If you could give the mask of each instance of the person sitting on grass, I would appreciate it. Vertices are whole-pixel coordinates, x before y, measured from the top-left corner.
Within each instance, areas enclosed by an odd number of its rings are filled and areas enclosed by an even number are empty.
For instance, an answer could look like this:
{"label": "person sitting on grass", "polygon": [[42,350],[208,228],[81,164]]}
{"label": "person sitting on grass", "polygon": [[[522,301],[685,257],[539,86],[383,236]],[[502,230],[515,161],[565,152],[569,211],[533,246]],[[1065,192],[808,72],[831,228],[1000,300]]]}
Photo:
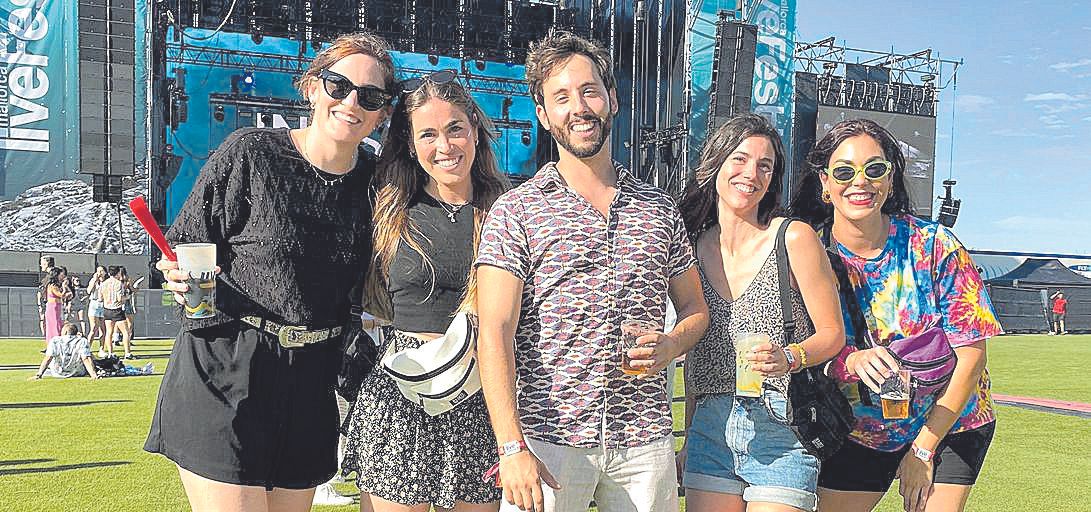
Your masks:
{"label": "person sitting on grass", "polygon": [[60,330],[61,334],[50,339],[43,359],[37,372],[31,380],[39,380],[48,372],[50,376],[60,378],[87,376],[94,380],[98,378],[91,355],[90,345],[87,339],[80,335],[78,327],[72,323],[65,323]]}

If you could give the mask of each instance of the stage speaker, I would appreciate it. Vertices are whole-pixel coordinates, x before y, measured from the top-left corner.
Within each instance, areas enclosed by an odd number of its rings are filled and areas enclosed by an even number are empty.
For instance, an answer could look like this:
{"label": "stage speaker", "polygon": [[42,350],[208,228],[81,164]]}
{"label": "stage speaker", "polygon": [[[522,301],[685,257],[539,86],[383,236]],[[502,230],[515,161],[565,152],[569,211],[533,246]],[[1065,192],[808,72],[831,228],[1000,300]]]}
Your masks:
{"label": "stage speaker", "polygon": [[790,160],[786,170],[788,178],[785,183],[786,198],[791,196],[797,186],[802,173],[806,171],[806,157],[816,142],[818,107],[818,91],[817,87],[818,77],[815,73],[795,72],[792,140]]}
{"label": "stage speaker", "polygon": [[710,100],[708,133],[712,132],[734,114],[751,111],[757,32],[757,27],[721,17],[717,24],[716,43],[716,50],[714,54]]}
{"label": "stage speaker", "polygon": [[121,176],[109,176],[98,174],[92,176],[92,200],[95,202],[116,203],[120,203],[122,199],[122,192],[123,188]]}
{"label": "stage speaker", "polygon": [[[117,190],[116,198],[120,201],[120,177],[133,175],[135,165],[135,83],[134,79],[135,47],[135,19],[134,0],[78,0],[78,29],[80,97],[80,172],[97,176],[116,178]],[[98,180],[97,197],[114,198],[110,180]]]}

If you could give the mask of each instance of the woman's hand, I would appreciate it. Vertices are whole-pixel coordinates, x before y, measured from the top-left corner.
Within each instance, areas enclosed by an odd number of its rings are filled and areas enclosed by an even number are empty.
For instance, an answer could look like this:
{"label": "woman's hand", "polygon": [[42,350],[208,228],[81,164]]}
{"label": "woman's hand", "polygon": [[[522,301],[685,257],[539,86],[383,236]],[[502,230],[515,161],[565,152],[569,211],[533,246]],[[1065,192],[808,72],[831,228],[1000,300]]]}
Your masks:
{"label": "woman's hand", "polygon": [[885,347],[876,347],[869,349],[856,351],[849,355],[845,362],[846,369],[850,374],[857,375],[874,393],[879,393],[883,382],[895,374],[900,368],[898,363]]}
{"label": "woman's hand", "polygon": [[924,512],[928,500],[933,492],[933,479],[934,463],[930,461],[925,461],[915,456],[911,449],[903,458],[897,471],[897,476],[899,480],[899,492],[903,498],[903,507],[906,512]]}
{"label": "woman's hand", "polygon": [[[191,277],[188,272],[178,270],[178,263],[163,257],[156,264],[156,268],[161,271],[164,277],[163,289],[174,292],[175,301],[179,304],[185,304],[184,293],[190,289],[186,283]],[[221,272],[221,267],[215,266],[214,275],[219,275]]]}
{"label": "woman's hand", "polygon": [[688,443],[685,442],[681,448],[676,454],[675,458],[677,479],[680,487],[682,484],[686,461],[688,457],[688,448],[687,450]]}
{"label": "woman's hand", "polygon": [[752,368],[764,378],[774,378],[787,374],[790,370],[790,366],[782,348],[771,343],[762,343],[751,350],[745,357],[750,363]]}

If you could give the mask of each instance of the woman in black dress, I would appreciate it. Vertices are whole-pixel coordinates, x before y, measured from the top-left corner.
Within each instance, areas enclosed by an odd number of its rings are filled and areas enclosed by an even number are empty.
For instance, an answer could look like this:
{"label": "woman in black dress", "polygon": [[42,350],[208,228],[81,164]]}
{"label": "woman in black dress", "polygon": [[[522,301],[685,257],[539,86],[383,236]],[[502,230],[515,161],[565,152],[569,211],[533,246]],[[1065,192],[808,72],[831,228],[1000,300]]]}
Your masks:
{"label": "woman in black dress", "polygon": [[[475,281],[471,269],[481,225],[494,200],[508,188],[492,150],[493,125],[452,72],[447,70],[404,82],[405,92],[394,111],[379,166],[375,222],[375,270],[364,308],[393,322],[382,338],[399,349],[416,348],[444,334],[457,311],[475,311]],[[378,367],[364,381],[350,419],[344,471],[357,470],[362,510],[372,512],[451,510],[458,512],[496,511],[502,491],[481,477],[498,459],[497,449],[482,394],[474,394],[446,412],[433,416],[403,397],[392,378]]]}
{"label": "woman in black dress", "polygon": [[[167,236],[172,243],[213,242],[222,271],[218,277],[215,318],[184,321],[170,357],[145,450],[165,455],[177,465],[193,510],[309,511],[315,486],[329,480],[337,468],[338,413],[333,390],[340,359],[340,331],[349,316],[351,290],[367,271],[371,258],[371,183],[375,162],[359,145],[389,114],[395,80],[387,43],[367,33],[341,37],[317,56],[297,84],[314,109],[309,127],[298,129],[241,129],[227,138],[207,162]],[[172,261],[160,260],[171,290],[182,293],[186,277]]]}

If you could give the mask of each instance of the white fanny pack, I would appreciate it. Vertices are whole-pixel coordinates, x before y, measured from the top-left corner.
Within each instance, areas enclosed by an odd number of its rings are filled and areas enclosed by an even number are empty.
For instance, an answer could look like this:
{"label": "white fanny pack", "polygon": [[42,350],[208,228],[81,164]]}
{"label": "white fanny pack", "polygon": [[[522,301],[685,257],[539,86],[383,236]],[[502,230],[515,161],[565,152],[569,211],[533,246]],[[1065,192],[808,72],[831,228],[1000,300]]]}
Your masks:
{"label": "white fanny pack", "polygon": [[381,360],[381,366],[396,382],[400,391],[405,398],[424,409],[427,414],[434,416],[447,412],[480,390],[481,384],[476,361],[477,330],[467,313],[458,313],[443,336],[412,349],[396,350],[395,340],[391,339],[385,354]]}

